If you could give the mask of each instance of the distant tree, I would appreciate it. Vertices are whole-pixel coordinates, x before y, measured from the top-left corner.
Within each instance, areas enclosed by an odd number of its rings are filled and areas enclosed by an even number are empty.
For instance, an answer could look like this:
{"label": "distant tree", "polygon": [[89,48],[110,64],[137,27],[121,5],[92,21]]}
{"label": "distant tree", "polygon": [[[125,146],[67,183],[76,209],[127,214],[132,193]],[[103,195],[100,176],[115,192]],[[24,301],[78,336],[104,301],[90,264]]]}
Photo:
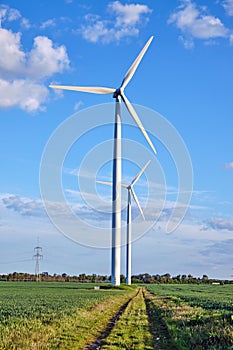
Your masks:
{"label": "distant tree", "polygon": [[172,278],[174,283],[181,283],[181,275],[178,275]]}
{"label": "distant tree", "polygon": [[185,275],[184,273],[181,277],[181,279],[182,283],[186,283],[187,279],[186,273]]}
{"label": "distant tree", "polygon": [[133,284],[137,284],[142,282],[138,277],[133,275],[131,278],[132,285]]}
{"label": "distant tree", "polygon": [[209,281],[209,279],[207,275],[205,273],[202,278],[202,282],[204,283],[208,283]]}

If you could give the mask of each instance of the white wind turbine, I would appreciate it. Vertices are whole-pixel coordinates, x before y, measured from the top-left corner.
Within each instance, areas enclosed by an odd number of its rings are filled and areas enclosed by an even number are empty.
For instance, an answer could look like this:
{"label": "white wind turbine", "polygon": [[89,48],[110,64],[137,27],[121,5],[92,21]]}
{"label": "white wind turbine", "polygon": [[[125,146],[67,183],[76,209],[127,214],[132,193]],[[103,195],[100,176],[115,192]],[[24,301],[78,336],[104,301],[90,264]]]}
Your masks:
{"label": "white wind turbine", "polygon": [[124,90],[132,78],[138,66],[149,46],[154,36],[151,36],[127,72],[119,88],[118,89],[105,87],[70,86],[64,86],[50,85],[51,88],[58,89],[70,90],[100,94],[113,94],[113,96],[116,100],[115,119],[114,136],[113,166],[113,180],[112,203],[112,258],[111,281],[113,285],[120,285],[120,248],[121,218],[121,114],[120,103],[122,99],[126,106],[126,107],[138,126],[154,153],[157,153],[151,141],[136,112],[131,104],[124,94]]}
{"label": "white wind turbine", "polygon": [[[127,226],[126,247],[126,283],[127,285],[131,285],[131,252],[132,228],[131,224],[132,220],[132,209],[131,205],[132,201],[132,197],[133,197],[136,204],[144,220],[145,220],[144,214],[140,205],[139,201],[133,188],[133,187],[139,179],[146,169],[150,162],[150,159],[145,165],[138,173],[136,176],[129,185],[123,184],[122,182],[121,187],[126,188],[128,192],[127,214]],[[99,183],[112,186],[112,182],[100,181],[96,181]]]}

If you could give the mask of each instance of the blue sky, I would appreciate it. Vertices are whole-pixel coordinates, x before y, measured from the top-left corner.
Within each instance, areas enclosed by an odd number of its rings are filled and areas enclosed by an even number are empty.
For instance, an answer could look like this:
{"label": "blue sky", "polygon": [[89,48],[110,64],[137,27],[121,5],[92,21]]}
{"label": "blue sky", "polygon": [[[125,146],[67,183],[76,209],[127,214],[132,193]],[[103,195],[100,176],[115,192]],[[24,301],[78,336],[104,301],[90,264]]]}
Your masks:
{"label": "blue sky", "polygon": [[[176,170],[176,143],[171,136],[172,154],[156,133],[158,126],[142,111],[140,118],[151,133],[154,144],[158,151],[155,158],[134,126],[123,126],[123,136],[145,147],[145,152],[123,161],[123,180],[130,181],[150,157],[153,163],[147,175],[142,176],[135,189],[144,207],[149,203],[148,218],[153,209],[161,206],[155,225],[133,243],[132,273],[191,273],[197,276],[207,274],[212,277],[231,278],[232,272],[233,230],[233,158],[232,154],[233,108],[233,0],[204,1],[196,0],[173,1],[163,0],[141,2],[133,1],[92,1],[58,0],[55,7],[52,2],[42,1],[30,3],[26,0],[16,1],[3,1],[0,8],[0,36],[1,50],[0,61],[1,167],[0,200],[0,273],[15,271],[34,271],[33,250],[39,236],[44,255],[41,269],[51,272],[77,274],[84,272],[110,274],[110,251],[73,242],[56,229],[46,215],[40,193],[39,176],[42,155],[51,136],[72,115],[76,115],[77,134],[81,127],[85,129],[89,117],[85,118],[85,110],[94,106],[110,103],[114,106],[111,96],[56,91],[49,88],[50,83],[69,85],[93,85],[118,87],[130,65],[151,35],[154,39],[126,91],[127,97],[134,103],[159,113],[179,134],[188,150],[192,164],[194,178],[192,198],[185,219],[172,234],[166,234],[166,225],[177,198],[180,169]],[[62,184],[66,199],[79,219],[95,227],[99,221],[109,229],[110,216],[90,208],[99,202],[91,189],[96,176],[107,180],[111,175],[111,162],[109,157],[98,170],[98,163],[94,164],[91,151],[101,154],[101,144],[112,138],[112,125],[101,126],[101,119],[94,130],[90,130],[69,149],[62,168]],[[96,190],[105,210],[110,208],[110,189],[98,185]],[[156,195],[164,182],[166,199]],[[107,158],[112,147],[106,143],[103,153]],[[81,178],[82,191],[77,175],[78,170]],[[124,250],[122,260],[122,273],[124,273]],[[124,121],[130,123],[126,112]],[[83,234],[81,223],[78,233]],[[139,214],[134,206],[135,217]],[[60,150],[54,149],[55,154]]]}

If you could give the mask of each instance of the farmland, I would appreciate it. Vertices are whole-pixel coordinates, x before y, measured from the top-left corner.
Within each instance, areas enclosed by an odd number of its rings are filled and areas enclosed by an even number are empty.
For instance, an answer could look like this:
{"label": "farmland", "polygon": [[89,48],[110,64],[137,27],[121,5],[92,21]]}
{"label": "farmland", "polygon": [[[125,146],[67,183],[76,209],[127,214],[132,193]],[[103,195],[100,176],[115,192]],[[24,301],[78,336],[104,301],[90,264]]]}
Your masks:
{"label": "farmland", "polygon": [[93,290],[93,285],[87,285],[90,289],[81,289],[85,286],[79,284],[67,283],[0,283],[0,349],[79,349],[83,349],[86,344],[95,340],[101,331],[105,329],[109,320],[119,309],[135,292],[134,290],[129,291]]}
{"label": "farmland", "polygon": [[149,296],[152,312],[159,314],[170,336],[174,342],[174,348],[181,349],[233,349],[233,285],[227,285],[223,286],[217,285],[149,285],[148,290],[153,294]]}
{"label": "farmland", "polygon": [[194,349],[227,350],[233,349],[233,285],[171,285],[167,284],[159,285],[152,284],[140,286],[134,286],[130,289],[104,289],[94,290],[94,284],[88,283],[46,283],[1,282],[0,287],[0,349],[70,349],[146,349],[183,350]]}

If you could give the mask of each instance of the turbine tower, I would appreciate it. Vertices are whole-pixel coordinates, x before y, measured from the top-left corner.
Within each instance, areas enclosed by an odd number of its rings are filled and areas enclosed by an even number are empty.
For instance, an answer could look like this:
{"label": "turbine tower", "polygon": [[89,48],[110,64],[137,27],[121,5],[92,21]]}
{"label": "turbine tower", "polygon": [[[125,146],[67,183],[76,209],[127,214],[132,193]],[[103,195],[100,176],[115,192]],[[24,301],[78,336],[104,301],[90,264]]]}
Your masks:
{"label": "turbine tower", "polygon": [[56,89],[70,90],[84,92],[99,94],[112,94],[116,101],[115,117],[114,136],[113,165],[113,175],[112,206],[112,252],[111,275],[111,279],[112,285],[120,285],[120,247],[121,241],[120,237],[121,233],[121,106],[121,99],[122,99],[128,111],[141,131],[152,150],[156,153],[154,146],[140,120],[136,112],[131,104],[124,94],[124,90],[132,78],[139,64],[147,50],[154,36],[151,36],[127,72],[119,88],[98,87],[76,86],[66,86],[50,85],[51,88]]}
{"label": "turbine tower", "polygon": [[[126,247],[126,283],[127,285],[131,285],[131,253],[132,227],[131,223],[132,219],[132,209],[131,205],[132,201],[132,196],[143,218],[144,219],[145,219],[144,214],[140,205],[139,201],[133,188],[135,184],[139,179],[146,169],[150,162],[150,159],[145,165],[139,172],[129,185],[123,184],[122,182],[121,187],[126,188],[128,192],[127,214],[127,226]],[[99,183],[112,186],[112,182],[100,181],[96,181]]]}

